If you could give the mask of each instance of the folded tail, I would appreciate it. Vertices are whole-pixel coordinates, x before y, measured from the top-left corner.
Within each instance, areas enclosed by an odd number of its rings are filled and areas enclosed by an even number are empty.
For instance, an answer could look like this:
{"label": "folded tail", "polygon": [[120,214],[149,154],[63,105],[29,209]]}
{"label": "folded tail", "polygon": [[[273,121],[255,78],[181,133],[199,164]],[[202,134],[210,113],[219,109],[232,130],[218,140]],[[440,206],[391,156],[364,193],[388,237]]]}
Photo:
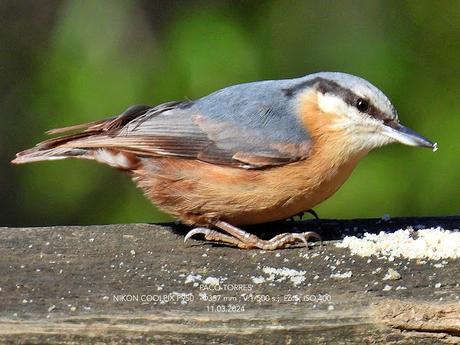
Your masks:
{"label": "folded tail", "polygon": [[16,158],[11,163],[18,164],[30,163],[32,162],[63,159],[73,157],[77,157],[85,159],[92,159],[87,149],[75,147],[60,147],[63,143],[68,143],[77,138],[82,138],[82,135],[71,135],[45,141],[38,144],[33,148],[22,151],[16,154]]}
{"label": "folded tail", "polygon": [[47,132],[49,134],[58,134],[76,130],[80,130],[80,133],[66,135],[41,142],[34,147],[18,153],[12,163],[17,164],[21,164],[33,162],[71,158],[91,159],[99,161],[121,169],[131,169],[138,159],[132,154],[128,152],[122,152],[112,148],[84,147],[84,142],[98,136],[108,136],[120,129],[127,123],[148,111],[151,107],[143,105],[138,105],[129,108],[121,115],[98,121],[62,128],[54,129]]}

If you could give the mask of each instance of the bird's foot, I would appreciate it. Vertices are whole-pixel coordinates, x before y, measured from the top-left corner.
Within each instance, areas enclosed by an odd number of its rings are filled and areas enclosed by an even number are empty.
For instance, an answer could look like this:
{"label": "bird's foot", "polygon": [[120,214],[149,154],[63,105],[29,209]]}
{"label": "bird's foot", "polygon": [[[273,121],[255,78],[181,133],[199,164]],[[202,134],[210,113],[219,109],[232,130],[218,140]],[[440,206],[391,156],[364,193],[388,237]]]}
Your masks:
{"label": "bird's foot", "polygon": [[256,248],[266,250],[272,250],[284,248],[289,244],[294,244],[298,242],[303,242],[308,248],[308,239],[312,238],[316,238],[321,241],[321,236],[314,232],[292,233],[284,233],[277,235],[269,240],[263,240],[255,235],[251,234],[223,221],[218,221],[213,224],[229,234],[226,234],[206,228],[197,228],[193,229],[187,233],[184,239],[184,242],[197,234],[203,234],[206,240],[226,243],[231,244],[243,249],[247,249]]}
{"label": "bird's foot", "polygon": [[315,219],[319,221],[320,219],[317,213],[317,212],[312,209],[308,209],[310,210],[306,210],[305,213],[308,213],[312,215]]}
{"label": "bird's foot", "polygon": [[302,219],[306,212],[307,213],[311,214],[315,219],[319,221],[320,220],[318,214],[313,209],[309,209],[305,211],[303,211],[295,215],[288,218],[288,220],[293,221],[295,221],[295,217],[299,217],[299,220],[303,220]]}

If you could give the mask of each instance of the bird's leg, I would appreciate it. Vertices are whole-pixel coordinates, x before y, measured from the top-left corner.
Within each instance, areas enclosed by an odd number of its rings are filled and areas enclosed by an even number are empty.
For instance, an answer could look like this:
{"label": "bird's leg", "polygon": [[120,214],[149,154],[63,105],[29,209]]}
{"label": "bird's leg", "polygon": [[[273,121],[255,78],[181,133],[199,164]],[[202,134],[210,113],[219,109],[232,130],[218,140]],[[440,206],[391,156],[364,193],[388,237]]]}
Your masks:
{"label": "bird's leg", "polygon": [[196,234],[203,234],[207,240],[229,243],[243,249],[257,248],[265,250],[271,250],[283,248],[289,244],[293,244],[297,242],[302,242],[308,247],[308,239],[314,237],[320,240],[322,239],[316,232],[292,233],[284,233],[276,236],[269,240],[263,240],[255,235],[251,234],[223,221],[215,221],[214,225],[228,233],[229,235],[225,234],[205,228],[197,228],[190,231],[185,237],[185,241]]}

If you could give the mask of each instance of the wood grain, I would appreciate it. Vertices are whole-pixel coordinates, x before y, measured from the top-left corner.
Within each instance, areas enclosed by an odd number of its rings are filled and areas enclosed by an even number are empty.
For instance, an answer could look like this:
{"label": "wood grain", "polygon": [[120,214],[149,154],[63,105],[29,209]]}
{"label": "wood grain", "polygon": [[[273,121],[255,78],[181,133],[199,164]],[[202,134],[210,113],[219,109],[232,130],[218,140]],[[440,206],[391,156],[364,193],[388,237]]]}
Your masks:
{"label": "wood grain", "polygon": [[[33,228],[0,228],[0,343],[57,344],[95,343],[102,344],[150,343],[169,344],[247,344],[249,339],[256,344],[369,344],[380,343],[403,344],[451,344],[460,342],[460,259],[438,262],[397,259],[393,262],[352,256],[347,249],[336,248],[333,243],[344,234],[395,230],[408,225],[442,226],[452,229],[460,227],[460,217],[434,217],[430,218],[412,218],[341,220],[322,220],[320,230],[316,221],[286,222],[250,228],[266,238],[279,231],[294,230],[315,230],[321,233],[325,241],[323,246],[315,245],[310,249],[299,247],[278,251],[243,250],[196,241],[183,244],[184,227],[172,224],[154,225],[144,224]],[[277,275],[271,282],[263,267],[295,269],[304,273],[305,280],[298,283]],[[401,279],[393,281],[382,280],[389,267],[401,273]],[[353,272],[350,278],[334,279],[331,273]],[[147,295],[159,301],[126,300]],[[244,307],[244,311],[233,309],[230,313],[231,305]],[[212,282],[220,278],[220,285],[204,284]],[[221,296],[219,301],[210,301],[211,296]],[[264,277],[266,282],[255,283],[259,277]],[[202,290],[213,286],[222,290]],[[193,296],[193,301],[184,301],[186,296]],[[391,285],[391,290],[385,291],[385,285]],[[228,307],[226,311],[219,309],[221,305]],[[254,300],[243,299],[251,294]],[[206,292],[208,300],[202,298]]]}

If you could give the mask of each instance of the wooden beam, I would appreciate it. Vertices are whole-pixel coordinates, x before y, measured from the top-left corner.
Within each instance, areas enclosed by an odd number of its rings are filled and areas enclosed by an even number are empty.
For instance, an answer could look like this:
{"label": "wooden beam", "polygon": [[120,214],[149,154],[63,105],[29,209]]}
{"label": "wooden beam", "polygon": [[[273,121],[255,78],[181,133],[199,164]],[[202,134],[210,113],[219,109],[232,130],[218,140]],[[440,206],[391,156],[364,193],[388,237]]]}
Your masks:
{"label": "wooden beam", "polygon": [[[333,244],[344,234],[350,235],[365,232],[394,231],[409,225],[440,226],[450,229],[460,228],[460,217],[434,217],[430,218],[413,218],[338,220],[322,220],[319,229],[316,220],[278,223],[249,229],[267,238],[278,231],[299,230],[320,231],[325,241],[323,246],[316,245],[309,249],[300,246],[279,251],[242,250],[193,240],[183,244],[183,233],[188,229],[174,224],[152,225],[147,224],[21,228],[0,228],[0,343],[109,343],[114,344],[137,343],[232,343],[236,344],[259,343],[332,343],[336,344],[365,343],[423,344],[460,342],[460,260],[423,261],[397,258],[393,261],[351,255],[348,249],[338,248]],[[397,280],[382,280],[390,267],[402,276]]]}

